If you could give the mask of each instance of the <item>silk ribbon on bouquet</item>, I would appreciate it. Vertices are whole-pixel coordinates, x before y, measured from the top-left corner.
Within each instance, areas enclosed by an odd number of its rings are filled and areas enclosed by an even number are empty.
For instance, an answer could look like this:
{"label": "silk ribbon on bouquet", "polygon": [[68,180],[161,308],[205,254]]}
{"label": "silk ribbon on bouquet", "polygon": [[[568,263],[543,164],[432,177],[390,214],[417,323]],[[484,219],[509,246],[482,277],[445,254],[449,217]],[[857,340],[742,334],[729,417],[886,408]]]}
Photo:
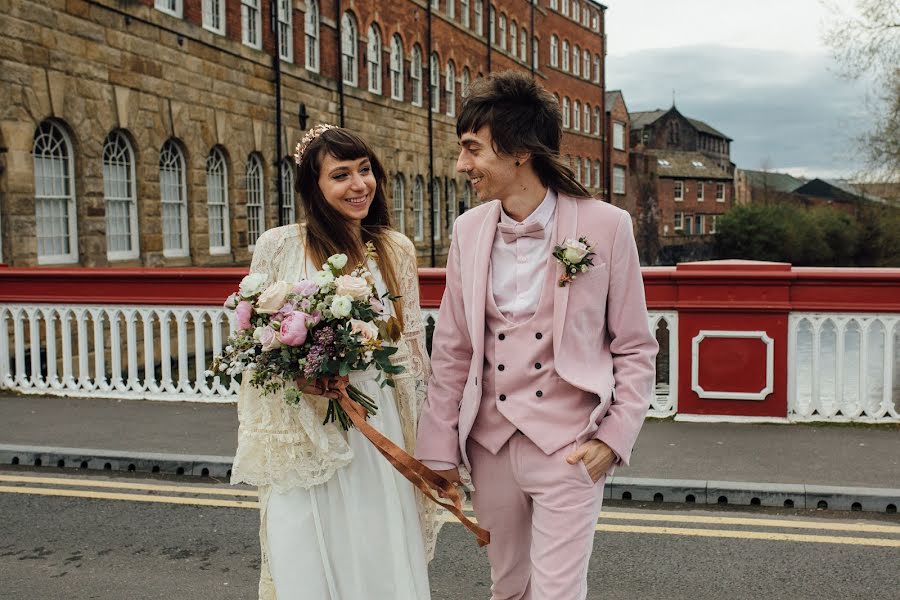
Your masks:
{"label": "silk ribbon on bouquet", "polygon": [[[407,479],[428,498],[455,516],[476,538],[479,546],[484,546],[490,543],[490,532],[478,526],[463,513],[460,495],[452,483],[414,458],[369,424],[366,419],[367,414],[364,407],[350,399],[346,389],[348,384],[346,380],[338,380],[334,386],[338,396],[337,401],[350,418],[355,427],[368,439],[399,473]],[[454,499],[452,503],[443,501],[434,496],[432,490],[436,490],[446,497]]]}

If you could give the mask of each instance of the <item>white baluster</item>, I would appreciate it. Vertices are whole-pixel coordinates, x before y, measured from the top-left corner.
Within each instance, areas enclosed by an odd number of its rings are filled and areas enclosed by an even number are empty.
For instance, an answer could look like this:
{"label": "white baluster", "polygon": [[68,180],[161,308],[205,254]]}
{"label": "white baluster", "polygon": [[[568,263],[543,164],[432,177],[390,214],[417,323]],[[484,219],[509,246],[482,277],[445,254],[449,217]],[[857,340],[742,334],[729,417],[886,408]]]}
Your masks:
{"label": "white baluster", "polygon": [[78,381],[78,387],[82,389],[89,389],[91,382],[91,378],[89,366],[89,341],[87,329],[87,324],[89,312],[81,307],[77,307],[74,311],[77,329],[79,370]]}
{"label": "white baluster", "polygon": [[110,386],[116,390],[122,392],[126,391],[123,381],[122,374],[122,337],[120,328],[122,315],[122,311],[117,308],[108,310],[110,326],[110,355],[111,371]]}
{"label": "white baluster", "polygon": [[25,347],[24,318],[26,315],[24,308],[17,308],[14,312],[13,322],[14,334],[15,356],[15,380],[17,385],[23,388],[30,388],[30,382],[26,374],[25,361]]}
{"label": "white baluster", "polygon": [[178,346],[178,365],[179,373],[177,389],[183,394],[190,393],[192,390],[188,370],[188,347],[186,325],[187,311],[179,308],[176,312],[177,340]]}
{"label": "white baluster", "polygon": [[56,389],[60,389],[61,385],[57,375],[56,323],[56,312],[54,308],[50,307],[43,307],[41,311],[45,324],[46,342],[46,372],[47,370],[46,382],[47,386]]}
{"label": "white baluster", "polygon": [[10,372],[9,336],[10,328],[10,310],[8,307],[0,306],[0,386],[7,387],[13,387],[15,384]]}
{"label": "white baluster", "polygon": [[72,349],[72,310],[67,307],[59,310],[60,320],[63,361],[63,368],[62,387],[69,390],[73,390],[77,388],[77,384],[73,375],[73,371],[74,363]]}
{"label": "white baluster", "polygon": [[895,418],[900,417],[893,401],[893,385],[895,353],[896,349],[895,340],[897,333],[897,328],[900,327],[900,320],[894,319],[885,322],[884,380],[883,385],[883,393],[881,406],[877,416],[885,416],[889,415]]}
{"label": "white baluster", "polygon": [[832,371],[834,376],[834,394],[831,414],[828,416],[836,416],[843,413],[847,407],[844,397],[844,377],[846,365],[844,360],[845,352],[847,324],[846,320],[838,318],[834,320],[835,328],[835,360],[834,367]]}
{"label": "white baluster", "polygon": [[[222,311],[215,311],[210,314],[210,319],[212,330],[212,351],[214,357],[222,354],[222,321],[224,316]],[[216,394],[224,395],[228,395],[228,390],[222,383],[222,378],[216,373],[213,378],[212,387]]]}
{"label": "white baluster", "polygon": [[208,397],[212,392],[206,384],[205,370],[206,371],[205,359],[206,349],[205,351],[206,320],[204,312],[206,312],[201,309],[190,311],[194,326],[194,348],[195,378],[194,387],[197,393]]}
{"label": "white baluster", "polygon": [[93,384],[93,389],[99,389],[107,392],[110,388],[106,378],[105,365],[105,346],[103,321],[105,316],[103,309],[99,308],[91,308],[90,313],[92,318],[94,334],[94,342],[93,346],[95,361],[95,372]]}
{"label": "white baluster", "polygon": [[41,360],[41,349],[42,345],[40,331],[40,316],[37,308],[31,307],[26,309],[29,321],[29,337],[31,373],[30,374],[31,386],[42,389],[46,386],[42,375]]}
{"label": "white baluster", "polygon": [[142,388],[139,378],[138,371],[137,344],[137,321],[138,310],[131,308],[126,310],[126,331],[128,355],[128,377],[127,388],[135,392],[140,392]]}
{"label": "white baluster", "polygon": [[142,309],[141,313],[143,325],[144,349],[144,389],[149,392],[157,393],[160,391],[158,387],[155,375],[155,347],[153,331],[153,325],[154,309]]}
{"label": "white baluster", "polygon": [[173,393],[177,390],[172,380],[171,365],[172,356],[171,351],[171,340],[170,320],[172,316],[171,310],[161,309],[159,313],[160,329],[160,340],[161,350],[160,354],[161,372],[160,388],[167,393]]}

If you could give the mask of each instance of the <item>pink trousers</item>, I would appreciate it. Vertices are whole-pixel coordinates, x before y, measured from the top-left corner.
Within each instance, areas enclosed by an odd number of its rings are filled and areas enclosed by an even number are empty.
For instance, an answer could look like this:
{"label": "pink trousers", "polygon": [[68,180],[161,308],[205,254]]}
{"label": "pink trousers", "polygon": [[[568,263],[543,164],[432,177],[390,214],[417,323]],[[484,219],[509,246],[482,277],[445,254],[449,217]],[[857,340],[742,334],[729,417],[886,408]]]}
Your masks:
{"label": "pink trousers", "polygon": [[473,508],[480,525],[491,531],[491,543],[487,547],[492,579],[492,600],[585,600],[587,592],[587,573],[596,524],[602,503],[606,475],[594,484],[583,462],[571,466],[564,459],[575,447],[574,442],[548,457],[521,432],[517,432],[496,456],[470,438],[468,448],[475,491],[472,495]]}

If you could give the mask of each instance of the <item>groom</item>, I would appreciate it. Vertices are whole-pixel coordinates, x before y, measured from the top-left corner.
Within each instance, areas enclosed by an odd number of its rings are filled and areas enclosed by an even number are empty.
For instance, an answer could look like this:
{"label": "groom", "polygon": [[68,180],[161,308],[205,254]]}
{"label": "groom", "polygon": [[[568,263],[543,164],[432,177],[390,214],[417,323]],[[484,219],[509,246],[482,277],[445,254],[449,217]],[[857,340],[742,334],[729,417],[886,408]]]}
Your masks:
{"label": "groom", "polygon": [[[653,391],[657,342],[649,329],[641,274],[629,214],[591,197],[560,160],[561,114],[555,98],[526,75],[504,71],[473,83],[456,125],[461,149],[456,170],[467,175],[482,203],[456,220],[447,268],[446,286],[433,339],[432,374],[418,429],[417,457],[452,481],[459,481],[458,465],[464,465],[472,474],[472,503],[480,524],[492,533],[488,552],[491,568],[493,600],[584,600],[587,592],[587,569],[606,479],[617,464],[627,465]],[[563,285],[566,272],[553,247],[584,237],[594,256],[573,242],[567,257],[578,266],[587,259],[594,264]]]}

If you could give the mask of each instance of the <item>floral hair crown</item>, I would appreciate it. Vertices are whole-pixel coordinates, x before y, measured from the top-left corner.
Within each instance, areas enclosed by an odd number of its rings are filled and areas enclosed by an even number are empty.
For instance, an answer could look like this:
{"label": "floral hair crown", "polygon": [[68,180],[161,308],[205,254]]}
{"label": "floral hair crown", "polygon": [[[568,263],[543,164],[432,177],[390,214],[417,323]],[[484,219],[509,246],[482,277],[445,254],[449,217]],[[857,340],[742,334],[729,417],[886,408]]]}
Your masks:
{"label": "floral hair crown", "polygon": [[296,146],[294,155],[295,163],[300,166],[303,155],[310,144],[314,140],[326,131],[333,129],[338,129],[338,127],[333,125],[322,123],[310,129]]}

